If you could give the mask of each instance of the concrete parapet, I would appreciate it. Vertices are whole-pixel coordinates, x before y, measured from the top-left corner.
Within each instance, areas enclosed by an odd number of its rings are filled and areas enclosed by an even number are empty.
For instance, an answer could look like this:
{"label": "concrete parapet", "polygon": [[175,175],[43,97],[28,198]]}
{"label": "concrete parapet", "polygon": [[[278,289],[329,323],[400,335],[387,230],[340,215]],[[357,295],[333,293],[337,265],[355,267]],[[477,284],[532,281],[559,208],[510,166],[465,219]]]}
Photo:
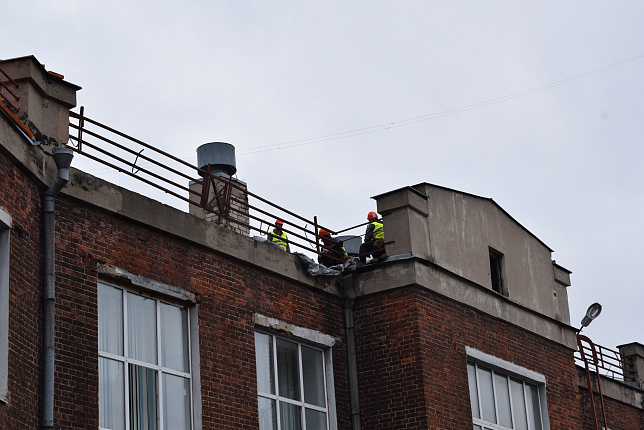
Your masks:
{"label": "concrete parapet", "polygon": [[[620,381],[616,381],[600,374],[602,391],[604,396],[636,408],[644,410],[644,392]],[[586,370],[578,365],[576,368],[577,372],[578,386],[587,390],[588,386]],[[599,388],[597,384],[597,373],[591,372],[591,382],[593,391],[597,396],[599,393]]]}
{"label": "concrete parapet", "polygon": [[554,278],[556,282],[566,287],[571,286],[571,282],[570,277],[571,272],[559,265],[554,261],[553,262]]}
{"label": "concrete parapet", "polygon": [[410,253],[415,256],[427,259],[431,258],[430,240],[429,236],[430,232],[427,220],[428,210],[427,196],[410,187],[406,187],[373,197],[377,202],[378,211],[383,217],[383,223],[385,227],[385,246],[387,255],[398,255]]}
{"label": "concrete parapet", "polygon": [[563,346],[573,351],[577,348],[576,341],[576,332],[574,328],[504,296],[500,295],[481,285],[476,284],[429,261],[413,257],[391,261],[365,271],[354,277],[354,286],[358,295],[363,296],[410,286],[419,287],[443,296],[496,318],[505,321]]}
{"label": "concrete parapet", "polygon": [[76,107],[76,93],[81,87],[75,85],[65,81],[57,75],[48,73],[35,57],[29,56],[2,61],[0,63],[0,68],[19,86],[15,89],[3,75],[2,80],[19,99],[14,103],[19,110],[15,115],[36,135],[36,139],[45,144],[57,145],[64,144],[69,140],[69,109]]}
{"label": "concrete parapet", "polygon": [[617,347],[622,356],[628,357],[632,361],[632,365],[625,363],[624,368],[626,381],[631,380],[637,383],[641,388],[644,384],[644,345],[636,342],[622,345]]}

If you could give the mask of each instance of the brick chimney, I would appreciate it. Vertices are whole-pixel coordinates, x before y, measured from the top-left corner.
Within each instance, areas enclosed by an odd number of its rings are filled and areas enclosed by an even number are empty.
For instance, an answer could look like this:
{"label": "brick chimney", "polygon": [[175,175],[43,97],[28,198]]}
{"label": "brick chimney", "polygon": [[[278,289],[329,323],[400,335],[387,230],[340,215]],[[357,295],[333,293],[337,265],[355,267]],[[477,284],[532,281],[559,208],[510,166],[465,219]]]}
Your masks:
{"label": "brick chimney", "polygon": [[[198,166],[203,170],[209,171],[212,175],[212,183],[206,178],[201,178],[208,188],[207,202],[211,202],[207,209],[190,204],[189,213],[198,217],[215,223],[247,236],[250,232],[250,228],[246,227],[249,223],[247,186],[244,182],[232,177],[236,172],[235,150],[234,146],[223,142],[211,142],[200,146],[197,151]],[[190,194],[190,201],[200,202],[203,189],[201,182],[193,181],[190,185],[190,190],[196,192]],[[218,201],[224,202],[224,209],[227,213],[226,217],[213,212],[222,213],[218,205]]]}

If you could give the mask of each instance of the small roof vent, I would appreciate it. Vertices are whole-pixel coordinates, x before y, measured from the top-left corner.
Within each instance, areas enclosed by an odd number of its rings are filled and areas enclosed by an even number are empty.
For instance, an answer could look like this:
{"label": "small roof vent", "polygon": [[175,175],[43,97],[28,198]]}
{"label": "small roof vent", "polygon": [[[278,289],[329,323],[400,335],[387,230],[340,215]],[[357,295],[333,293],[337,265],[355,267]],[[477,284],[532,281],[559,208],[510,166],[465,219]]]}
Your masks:
{"label": "small roof vent", "polygon": [[211,167],[210,172],[218,176],[233,176],[236,172],[235,147],[230,144],[222,142],[211,142],[202,145],[197,148],[197,159],[198,165],[202,170],[206,170],[209,164]]}

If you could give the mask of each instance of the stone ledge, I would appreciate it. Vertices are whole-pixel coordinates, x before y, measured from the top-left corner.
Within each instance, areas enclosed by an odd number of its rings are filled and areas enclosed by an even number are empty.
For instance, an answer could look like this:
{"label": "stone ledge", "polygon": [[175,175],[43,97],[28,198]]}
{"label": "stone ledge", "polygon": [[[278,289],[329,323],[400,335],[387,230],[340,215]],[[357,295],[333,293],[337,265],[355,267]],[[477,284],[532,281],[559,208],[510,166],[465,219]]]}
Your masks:
{"label": "stone ledge", "polygon": [[484,287],[457,275],[427,260],[415,257],[400,259],[383,263],[368,270],[361,270],[354,280],[354,287],[358,295],[366,295],[408,286],[416,286],[433,292],[531,332],[568,348],[574,352],[577,348],[575,328],[553,319],[512,300],[498,294],[488,288]]}
{"label": "stone ledge", "polygon": [[[644,411],[644,392],[623,382],[614,380],[601,375],[601,385],[603,395],[617,401],[639,409]],[[576,365],[578,383],[579,387],[588,390],[587,378],[585,369]],[[597,374],[591,371],[591,383],[593,386],[593,394],[599,396],[599,390],[597,384]]]}

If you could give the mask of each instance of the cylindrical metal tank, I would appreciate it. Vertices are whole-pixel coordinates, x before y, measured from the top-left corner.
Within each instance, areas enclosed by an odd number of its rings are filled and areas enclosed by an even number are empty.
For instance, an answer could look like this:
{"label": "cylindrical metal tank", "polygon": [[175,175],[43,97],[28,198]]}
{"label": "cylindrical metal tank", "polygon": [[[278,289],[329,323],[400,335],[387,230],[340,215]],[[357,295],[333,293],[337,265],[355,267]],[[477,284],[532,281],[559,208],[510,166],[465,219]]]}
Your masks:
{"label": "cylindrical metal tank", "polygon": [[204,170],[206,169],[208,165],[211,165],[210,172],[216,175],[223,174],[230,176],[234,175],[236,172],[235,147],[229,143],[219,142],[211,142],[202,145],[197,148],[197,162],[199,167]]}

